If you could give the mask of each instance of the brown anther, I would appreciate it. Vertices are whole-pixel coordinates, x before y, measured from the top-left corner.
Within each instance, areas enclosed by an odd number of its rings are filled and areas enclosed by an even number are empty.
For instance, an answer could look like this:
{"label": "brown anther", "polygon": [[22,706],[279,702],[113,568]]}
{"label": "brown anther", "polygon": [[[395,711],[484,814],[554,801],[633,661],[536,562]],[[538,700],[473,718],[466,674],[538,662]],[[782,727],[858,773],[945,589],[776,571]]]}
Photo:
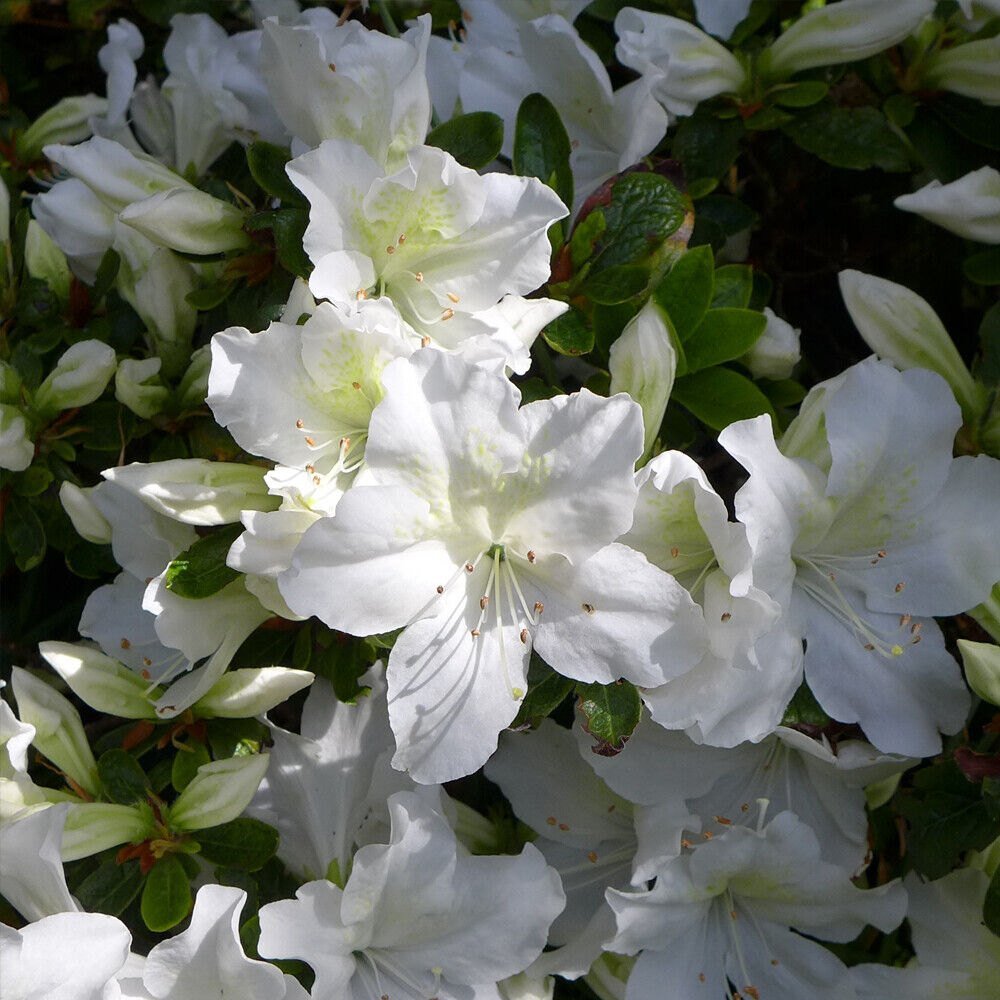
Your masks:
{"label": "brown anther", "polygon": [[317,486],[321,485],[322,480],[319,475],[314,475],[312,478],[313,483]]}
{"label": "brown anther", "polygon": [[829,579],[833,582],[837,582],[836,581],[837,578],[835,573],[831,572],[827,574]]}
{"label": "brown anther", "polygon": [[732,616],[731,612],[726,611],[720,617],[721,622],[725,623],[731,620]]}
{"label": "brown anther", "polygon": [[546,818],[546,823],[551,826],[557,825],[557,821],[554,816],[550,816]]}
{"label": "brown anther", "polygon": [[595,851],[591,851],[587,853],[588,860],[592,863],[596,863],[598,860],[598,856]]}
{"label": "brown anther", "polygon": [[295,421],[295,425],[297,429],[304,429],[304,421],[300,418]]}
{"label": "brown anther", "polygon": [[459,296],[452,292],[447,292],[447,297],[450,301],[457,304],[460,300]]}
{"label": "brown anther", "polygon": [[693,842],[687,839],[681,839],[681,846],[684,848],[691,848],[694,846]]}
{"label": "brown anther", "polygon": [[131,643],[128,639],[123,637],[120,641],[120,649],[127,650],[131,648]]}
{"label": "brown anther", "polygon": [[362,300],[367,299],[367,293],[365,289],[359,289],[356,293],[356,298],[358,301]]}
{"label": "brown anther", "polygon": [[526,559],[527,557],[528,562],[533,564],[536,560],[536,553],[532,550],[528,550],[526,554]]}
{"label": "brown anther", "polygon": [[916,645],[922,640],[922,636],[918,634],[911,640],[911,645]]}
{"label": "brown anther", "polygon": [[544,610],[544,603],[537,601],[534,604],[534,611],[536,615],[540,615]]}
{"label": "brown anther", "polygon": [[596,610],[595,606],[588,603],[584,602],[581,606],[584,611],[589,615],[593,615]]}
{"label": "brown anther", "polygon": [[866,643],[863,648],[867,651],[873,651],[876,649],[875,648],[874,644],[870,643]]}
{"label": "brown anther", "polygon": [[397,240],[397,244],[400,245],[404,244],[406,240],[406,234],[400,234]]}
{"label": "brown anther", "polygon": [[900,581],[896,584],[894,589],[897,594],[902,592],[905,588],[905,582]]}
{"label": "brown anther", "polygon": [[444,591],[444,588],[441,584],[436,587],[436,592],[441,595]]}
{"label": "brown anther", "polygon": [[151,674],[149,670],[143,669],[140,674],[144,680],[151,680]]}
{"label": "brown anther", "polygon": [[752,1000],[760,1000],[760,994],[758,989],[752,986],[745,986],[744,989],[744,993],[748,996],[752,998]]}
{"label": "brown anther", "polygon": [[718,815],[714,816],[715,823],[716,822],[722,825],[732,825],[732,820],[724,816]]}
{"label": "brown anther", "polygon": [[307,435],[304,439],[306,444],[310,447],[315,447],[316,443],[314,439]]}
{"label": "brown anther", "polygon": [[311,475],[315,473],[315,468],[312,464],[308,464],[304,467],[306,472]]}
{"label": "brown anther", "polygon": [[615,804],[612,804],[607,807],[607,812],[610,813],[614,812],[616,808]]}
{"label": "brown anther", "polygon": [[395,246],[391,245],[387,245],[385,249],[387,254],[391,255],[395,253]]}
{"label": "brown anther", "polygon": [[774,958],[770,960],[770,964],[773,966],[778,966],[780,963],[778,959]]}
{"label": "brown anther", "polygon": [[465,569],[467,573],[472,573],[476,567],[471,563],[465,563]]}
{"label": "brown anther", "polygon": [[877,559],[882,559],[886,558],[887,554],[886,549],[881,549],[877,551],[876,556]]}
{"label": "brown anther", "polygon": [[910,613],[905,613],[900,616],[899,621],[899,626],[902,627],[909,625],[912,619]]}
{"label": "brown anther", "polygon": [[713,835],[711,831],[705,831],[702,835],[703,839],[707,841],[713,839]]}
{"label": "brown anther", "polygon": [[730,918],[733,920],[736,920],[738,915],[736,910],[734,909],[729,911]]}
{"label": "brown anther", "polygon": [[481,633],[479,629],[475,628],[471,630],[471,635],[474,639],[475,638],[479,637]]}
{"label": "brown anther", "polygon": [[672,558],[678,558],[680,554],[680,549],[676,546],[670,548],[670,554]]}
{"label": "brown anther", "polygon": [[743,803],[740,807],[741,811],[745,813],[745,812],[749,811],[750,807],[748,803]]}
{"label": "brown anther", "polygon": [[425,335],[421,338],[420,345],[423,349],[429,346],[431,342],[431,338]]}
{"label": "brown anther", "polygon": [[529,632],[527,628],[523,628],[520,632],[519,636],[522,644],[527,644],[529,636]]}
{"label": "brown anther", "polygon": [[336,72],[336,68],[336,67],[334,63],[332,62],[328,63],[328,68],[329,68],[331,72]]}
{"label": "brown anther", "polygon": [[418,271],[414,275],[416,282],[423,282],[424,277],[422,272]]}
{"label": "brown anther", "polygon": [[454,317],[455,313],[453,309],[447,307],[444,311],[441,316],[441,321],[445,321],[449,320]]}
{"label": "brown anther", "polygon": [[567,824],[563,823],[559,823],[557,828],[561,831],[566,832],[571,828]]}
{"label": "brown anther", "polygon": [[350,384],[352,384],[352,388],[356,390],[360,390],[361,389],[361,385],[359,381],[354,381]]}
{"label": "brown anther", "polygon": [[698,978],[699,982],[705,983],[704,982],[706,981],[706,977],[704,973],[702,972],[703,973],[699,973]]}
{"label": "brown anther", "polygon": [[479,604],[481,609],[484,610],[488,607],[489,600],[488,596],[484,596],[480,598]]}
{"label": "brown anther", "polygon": [[143,664],[147,667],[152,666],[153,661],[145,655],[142,659]]}
{"label": "brown anther", "polygon": [[922,627],[922,622],[919,621],[912,624],[910,630],[912,634],[917,634],[921,631]]}

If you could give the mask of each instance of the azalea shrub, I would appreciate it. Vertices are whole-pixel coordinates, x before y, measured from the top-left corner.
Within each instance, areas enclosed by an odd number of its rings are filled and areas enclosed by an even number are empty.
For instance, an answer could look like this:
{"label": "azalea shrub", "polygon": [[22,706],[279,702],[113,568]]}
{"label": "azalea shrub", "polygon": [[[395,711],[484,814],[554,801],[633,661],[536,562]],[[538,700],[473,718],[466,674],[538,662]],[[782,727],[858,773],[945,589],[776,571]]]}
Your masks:
{"label": "azalea shrub", "polygon": [[0,981],[4,998],[576,1000],[864,1000],[996,996],[1000,952],[1000,5],[992,0],[410,0],[395,2],[13,0],[3,8],[0,141],[0,565],[4,578],[3,699],[0,703]]}

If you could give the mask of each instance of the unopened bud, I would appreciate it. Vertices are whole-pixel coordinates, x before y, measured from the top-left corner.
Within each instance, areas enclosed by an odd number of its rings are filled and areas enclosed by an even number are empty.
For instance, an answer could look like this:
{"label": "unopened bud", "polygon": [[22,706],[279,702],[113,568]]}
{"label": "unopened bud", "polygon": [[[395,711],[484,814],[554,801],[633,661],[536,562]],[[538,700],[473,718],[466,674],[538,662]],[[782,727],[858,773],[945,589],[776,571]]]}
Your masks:
{"label": "unopened bud", "polygon": [[767,319],[767,323],[763,332],[751,349],[741,360],[756,379],[764,378],[778,380],[788,378],[801,357],[800,342],[800,331],[766,307],[763,311]]}
{"label": "unopened bud", "polygon": [[107,100],[92,94],[64,98],[44,113],[27,129],[17,137],[16,146],[17,154],[22,161],[29,162],[39,159],[46,145],[52,143],[76,143],[93,134],[89,122],[93,116],[104,114],[107,107]]}
{"label": "unopened bud", "polygon": [[147,419],[161,412],[169,400],[170,392],[159,378],[159,372],[162,366],[162,360],[157,357],[142,359],[125,359],[119,364],[115,377],[115,398],[140,417]]}
{"label": "unopened bud", "polygon": [[68,300],[71,280],[72,276],[65,255],[36,221],[33,219],[28,222],[24,250],[24,262],[30,276],[45,282],[52,291],[63,301]]}
{"label": "unopened bud", "polygon": [[127,843],[138,843],[154,835],[155,829],[149,809],[112,803],[95,802],[74,804],[69,807],[63,833],[61,849],[62,861],[67,862],[90,856],[112,847]]}
{"label": "unopened bud", "polygon": [[112,537],[112,527],[91,498],[92,493],[96,487],[82,488],[68,481],[64,481],[60,487],[59,500],[78,534],[87,541],[97,545],[110,544]]}
{"label": "unopened bud", "polygon": [[101,395],[116,370],[116,352],[109,346],[97,340],[85,340],[72,345],[59,359],[55,368],[42,383],[35,395],[35,405],[41,416],[50,417],[61,410],[83,406],[94,401]]}
{"label": "unopened bud", "polygon": [[894,203],[897,208],[918,214],[932,222],[964,238],[987,244],[1000,244],[1000,173],[994,168],[985,166],[943,186],[937,179],[913,193],[896,198]]}
{"label": "unopened bud", "polygon": [[132,204],[120,213],[121,221],[135,229],[155,244],[184,253],[208,255],[245,247],[250,241],[243,229],[244,214],[235,206],[196,189],[176,188]]}
{"label": "unopened bud", "polygon": [[958,644],[965,669],[966,678],[970,686],[976,694],[985,701],[995,706],[1000,706],[1000,646],[995,644],[959,639]]}
{"label": "unopened bud", "polygon": [[256,669],[248,668],[232,670],[224,674],[208,692],[192,706],[196,715],[205,718],[252,718],[269,710],[313,682],[315,675],[311,672],[276,666]]}
{"label": "unopened bud", "polygon": [[253,798],[269,764],[269,754],[255,754],[214,761],[201,766],[195,776],[170,808],[170,826],[176,830],[193,831],[212,827],[231,821],[241,814]]}
{"label": "unopened bud", "polygon": [[1000,74],[996,71],[1000,62],[1000,35],[989,38],[969,42],[938,51],[928,60],[921,82],[923,87],[943,89],[993,105],[1000,104]]}

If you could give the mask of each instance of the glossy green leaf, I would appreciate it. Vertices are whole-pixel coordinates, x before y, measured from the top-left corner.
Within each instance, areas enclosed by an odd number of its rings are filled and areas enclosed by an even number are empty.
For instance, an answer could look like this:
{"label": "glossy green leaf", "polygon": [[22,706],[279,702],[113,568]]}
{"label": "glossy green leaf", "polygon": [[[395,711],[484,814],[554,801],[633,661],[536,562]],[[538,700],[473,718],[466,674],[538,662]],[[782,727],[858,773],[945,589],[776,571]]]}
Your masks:
{"label": "glossy green leaf", "polygon": [[185,869],[176,856],[169,854],[157,862],[150,871],[143,889],[140,907],[141,915],[147,928],[155,932],[167,931],[181,922],[190,912],[192,905],[190,881]]}
{"label": "glossy green leaf", "polygon": [[246,871],[254,871],[262,867],[276,853],[279,841],[278,831],[262,821],[248,817],[242,817],[222,825],[199,831],[196,836],[202,858],[214,864]]}
{"label": "glossy green leaf", "polygon": [[291,158],[291,152],[287,149],[262,140],[249,144],[246,150],[247,162],[251,175],[264,192],[283,201],[299,204],[305,204],[305,198],[288,177],[285,167]]}
{"label": "glossy green leaf", "polygon": [[98,774],[106,797],[112,802],[124,805],[131,805],[145,800],[150,788],[148,779],[142,767],[134,757],[123,749],[113,748],[103,753],[98,761]]}
{"label": "glossy green leaf", "polygon": [[590,352],[594,345],[594,331],[576,310],[571,310],[558,317],[546,327],[542,334],[545,341],[551,348],[561,354],[569,356],[579,356]]}
{"label": "glossy green leaf", "polygon": [[191,599],[201,599],[216,593],[237,578],[238,572],[226,565],[226,557],[230,547],[243,530],[242,524],[224,526],[200,539],[174,559],[167,567],[165,583],[168,590],[180,597]]}
{"label": "glossy green leaf", "polygon": [[577,684],[576,691],[580,700],[579,708],[585,718],[584,727],[597,743],[592,749],[601,756],[613,756],[620,752],[638,724],[641,713],[641,702],[637,688],[627,681],[620,681],[610,684]]}
{"label": "glossy green leaf", "polygon": [[779,87],[772,91],[770,96],[774,103],[784,107],[799,108],[812,106],[822,100],[829,91],[829,85],[823,81],[817,80],[809,80]]}
{"label": "glossy green leaf", "polygon": [[511,726],[517,728],[548,716],[568,697],[576,685],[573,680],[555,672],[534,654],[529,664],[527,693]]}
{"label": "glossy green leaf", "polygon": [[134,860],[119,864],[113,859],[103,863],[74,889],[74,894],[86,912],[98,912],[114,916],[120,916],[138,895],[144,880],[138,861]]}
{"label": "glossy green leaf", "polygon": [[721,431],[732,422],[766,413],[774,416],[774,411],[768,399],[749,379],[730,369],[715,367],[679,378],[675,381],[671,397],[671,403],[677,402],[713,430]]}
{"label": "glossy green leaf", "polygon": [[786,124],[783,131],[801,148],[834,166],[850,169],[864,170],[876,167],[889,172],[904,172],[910,170],[911,162],[907,147],[891,127],[881,110],[868,106],[850,108],[824,104]]}
{"label": "glossy green leaf", "polygon": [[536,177],[551,187],[568,207],[572,206],[574,190],[572,173],[569,162],[571,149],[569,137],[557,111],[548,99],[539,93],[533,93],[523,100],[518,110],[515,126],[513,153],[514,172],[522,176]]}
{"label": "glossy green leaf", "polygon": [[644,292],[649,282],[650,276],[648,268],[641,265],[629,264],[621,264],[600,271],[584,283],[582,291],[591,301],[607,305],[612,305],[624,302]]}
{"label": "glossy green leaf", "polygon": [[697,372],[741,357],[757,342],[766,325],[766,317],[761,313],[739,308],[713,308],[706,313],[701,323],[684,346],[688,373]]}
{"label": "glossy green leaf", "polygon": [[741,264],[729,264],[716,269],[714,293],[711,305],[715,308],[735,308],[744,309],[749,305],[753,289],[754,280],[752,266]]}
{"label": "glossy green leaf", "polygon": [[41,563],[46,549],[46,535],[42,524],[35,510],[31,500],[14,495],[9,498],[4,511],[3,524],[4,537],[12,552],[18,569],[25,573]]}
{"label": "glossy green leaf", "polygon": [[962,264],[962,271],[968,279],[976,284],[989,286],[1000,285],[1000,247],[990,247],[966,258]]}
{"label": "glossy green leaf", "polygon": [[705,180],[716,182],[725,174],[737,157],[744,130],[739,120],[721,120],[709,114],[697,114],[682,118],[672,145],[672,155],[682,163],[687,184],[691,187],[698,181]]}
{"label": "glossy green leaf", "polygon": [[692,335],[709,307],[714,292],[714,260],[711,248],[707,246],[700,246],[687,251],[674,264],[654,291],[655,300],[669,315],[679,339],[683,343]]}
{"label": "glossy green leaf", "polygon": [[490,112],[478,111],[454,117],[433,129],[425,140],[426,145],[445,150],[464,166],[478,170],[490,164],[499,154],[503,145],[504,123],[500,117]]}
{"label": "glossy green leaf", "polygon": [[185,750],[178,750],[174,757],[171,769],[171,784],[178,793],[184,790],[197,773],[199,767],[210,762],[211,758],[205,745],[199,742],[188,742]]}

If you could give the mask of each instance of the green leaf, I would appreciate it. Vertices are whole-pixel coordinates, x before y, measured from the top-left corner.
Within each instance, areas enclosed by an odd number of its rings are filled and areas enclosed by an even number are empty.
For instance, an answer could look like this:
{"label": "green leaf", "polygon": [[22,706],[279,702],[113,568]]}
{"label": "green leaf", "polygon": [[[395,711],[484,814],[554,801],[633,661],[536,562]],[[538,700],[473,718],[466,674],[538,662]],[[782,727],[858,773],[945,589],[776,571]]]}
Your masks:
{"label": "green leaf", "polygon": [[944,876],[958,863],[961,854],[969,850],[982,850],[1000,834],[1000,819],[992,814],[982,794],[982,786],[968,781],[954,762],[949,760],[915,772],[912,789],[897,798],[897,807],[910,825],[908,840],[908,857],[917,871],[932,879]]}
{"label": "green leaf", "polygon": [[738,155],[740,141],[744,133],[742,125],[738,120],[721,120],[706,113],[696,114],[682,119],[672,145],[672,155],[683,164],[686,181],[690,190],[698,181],[707,180],[717,182],[728,170]]}
{"label": "green leaf", "polygon": [[242,817],[225,824],[199,831],[196,836],[203,858],[214,864],[246,871],[257,871],[276,853],[279,842],[278,831],[262,821],[248,817]]}
{"label": "green leaf", "polygon": [[1000,246],[989,248],[971,255],[963,261],[962,268],[964,275],[971,281],[977,284],[989,286],[1000,285]]}
{"label": "green leaf", "polygon": [[744,264],[731,264],[718,268],[715,273],[715,283],[713,299],[711,304],[713,308],[733,308],[744,309],[749,305],[753,289],[754,280],[752,267]]}
{"label": "green leaf", "polygon": [[199,767],[210,762],[211,758],[207,748],[203,743],[197,742],[185,743],[186,749],[178,751],[174,757],[171,769],[171,784],[178,793],[182,792],[196,775]]}
{"label": "green leaf", "polygon": [[576,310],[571,309],[547,325],[542,334],[545,341],[552,349],[561,354],[569,356],[579,356],[590,352],[594,345],[594,331]]}
{"label": "green leaf", "polygon": [[339,701],[352,702],[368,690],[358,683],[360,677],[368,668],[372,661],[368,647],[365,642],[340,632],[326,630],[318,637],[321,648],[314,653],[312,669],[318,676],[325,677],[331,684]]}
{"label": "green leaf", "polygon": [[939,96],[932,105],[934,113],[949,127],[966,139],[978,145],[994,150],[1000,150],[1000,107],[984,105],[981,101],[948,93]]}
{"label": "green leaf", "polygon": [[142,767],[134,757],[123,749],[113,748],[104,752],[98,760],[98,774],[106,797],[112,802],[128,806],[146,800],[150,787],[148,779]]}
{"label": "green leaf", "polygon": [[76,887],[74,893],[85,911],[102,913],[114,916],[120,916],[138,895],[144,880],[138,861],[134,860],[119,865],[115,860],[109,860],[102,864]]}
{"label": "green leaf", "polygon": [[799,108],[812,106],[822,100],[829,91],[829,85],[823,81],[817,80],[809,80],[778,87],[769,95],[775,104],[785,107]]}
{"label": "green leaf", "polygon": [[760,337],[766,325],[766,317],[761,313],[739,308],[714,308],[709,310],[691,338],[684,345],[688,373],[696,372],[740,357],[747,352]]}
{"label": "green leaf", "polygon": [[249,144],[246,150],[247,163],[251,174],[256,182],[265,193],[285,201],[301,205],[306,201],[303,194],[293,185],[284,168],[291,158],[291,152],[287,149],[262,140]]}
{"label": "green leaf", "polygon": [[763,107],[744,120],[744,127],[749,131],[764,131],[776,129],[795,119],[793,115],[776,107]]}
{"label": "green leaf", "polygon": [[765,379],[756,383],[775,407],[791,407],[800,402],[806,395],[805,387],[794,379],[770,380]]}
{"label": "green leaf", "polygon": [[606,221],[603,211],[595,208],[574,227],[570,241],[570,257],[574,270],[578,270],[593,254],[597,241],[601,239],[606,229]]}
{"label": "green leaf", "polygon": [[830,717],[824,712],[806,683],[803,681],[786,708],[782,721],[782,726],[806,725],[810,726],[823,727],[830,723]]}
{"label": "green leaf", "polygon": [[192,902],[189,877],[175,855],[167,855],[157,862],[148,874],[142,894],[140,909],[143,920],[148,929],[155,932],[167,931],[181,922],[191,910]]}
{"label": "green leaf", "polygon": [[671,402],[677,402],[712,429],[720,431],[735,421],[766,413],[774,416],[774,411],[768,399],[749,379],[730,369],[715,367],[676,379],[672,392]]}
{"label": "green leaf", "polygon": [[208,721],[208,739],[214,759],[223,759],[240,755],[242,751],[258,752],[263,741],[267,739],[269,734],[268,728],[255,719],[227,719],[217,718]]}
{"label": "green leaf", "polygon": [[670,245],[670,238],[681,228],[690,207],[689,199],[669,180],[659,174],[648,172],[634,172],[620,177],[612,186],[610,203],[603,208],[606,225],[605,232],[596,244],[591,274],[621,264],[650,263],[654,269],[664,256],[673,256],[677,250]]}
{"label": "green leaf", "polygon": [[200,539],[170,562],[166,571],[165,584],[168,590],[180,597],[191,599],[201,599],[215,594],[238,577],[239,573],[227,566],[225,561],[230,547],[243,530],[242,524],[225,526]]}
{"label": "green leaf", "polygon": [[758,219],[757,213],[746,204],[733,197],[722,195],[712,195],[701,200],[697,206],[696,221],[710,221],[721,230],[722,234],[727,237],[739,233],[752,226]]}
{"label": "green leaf", "polygon": [[13,490],[17,495],[30,498],[39,495],[45,491],[54,478],[53,474],[45,465],[35,464],[14,477]]}
{"label": "green leaf", "polygon": [[245,224],[245,228],[249,231],[271,230],[278,259],[284,268],[295,276],[307,279],[312,270],[313,265],[303,247],[303,236],[308,225],[309,213],[305,208],[282,208],[276,210],[256,213]]}
{"label": "green leaf", "polygon": [[97,303],[108,293],[113,285],[118,273],[121,260],[117,252],[109,248],[104,254],[98,267],[94,284],[90,292],[91,301]]}
{"label": "green leaf", "polygon": [[31,501],[13,494],[9,499],[5,509],[3,521],[4,537],[14,556],[15,562],[19,570],[26,572],[39,565],[44,557],[46,548],[46,537],[44,529]]}
{"label": "green leaf", "polygon": [[516,118],[513,151],[513,167],[516,174],[537,178],[552,188],[568,207],[572,205],[574,192],[572,171],[569,164],[571,148],[567,132],[555,107],[541,93],[532,93],[521,102]]}
{"label": "green leaf", "polygon": [[573,680],[555,672],[534,654],[530,661],[527,679],[528,685],[527,693],[512,724],[512,728],[517,728],[549,716],[565,699],[573,691],[575,684]]}
{"label": "green leaf", "polygon": [[445,150],[464,166],[478,170],[490,164],[499,154],[503,145],[504,123],[500,117],[490,112],[478,111],[453,118],[434,128],[427,136],[424,144]]}
{"label": "green leaf", "polygon": [[185,301],[200,311],[206,311],[214,308],[224,301],[235,288],[235,282],[223,280],[195,290],[185,295]]}
{"label": "green leaf", "polygon": [[689,250],[680,257],[654,291],[655,300],[669,315],[679,339],[683,343],[692,335],[708,309],[713,295],[714,285],[714,262],[711,248],[706,245]]}
{"label": "green leaf", "polygon": [[641,702],[637,688],[627,681],[621,680],[611,684],[576,684],[576,692],[580,699],[579,707],[586,719],[584,730],[594,737],[598,744],[592,750],[602,756],[613,756],[620,752],[638,724],[641,712]]}
{"label": "green leaf", "polygon": [[988,929],[995,935],[1000,936],[1000,869],[994,873],[988,886],[983,905],[983,921]]}
{"label": "green leaf", "polygon": [[118,572],[119,567],[115,559],[110,545],[97,545],[81,540],[65,552],[65,560],[67,568],[75,575],[85,579],[95,580],[107,577]]}
{"label": "green leaf", "polygon": [[894,131],[881,111],[869,106],[848,108],[825,104],[787,124],[783,130],[798,146],[834,166],[850,169],[863,170],[875,167],[891,172],[906,172],[912,167],[908,148]]}
{"label": "green leaf", "polygon": [[909,94],[897,93],[887,98],[883,105],[883,111],[889,121],[894,125],[900,128],[905,128],[912,123],[916,110],[916,105],[913,98]]}
{"label": "green leaf", "polygon": [[647,267],[633,264],[621,264],[600,271],[584,283],[582,291],[591,301],[608,305],[612,305],[624,302],[642,293],[649,283],[650,275]]}

